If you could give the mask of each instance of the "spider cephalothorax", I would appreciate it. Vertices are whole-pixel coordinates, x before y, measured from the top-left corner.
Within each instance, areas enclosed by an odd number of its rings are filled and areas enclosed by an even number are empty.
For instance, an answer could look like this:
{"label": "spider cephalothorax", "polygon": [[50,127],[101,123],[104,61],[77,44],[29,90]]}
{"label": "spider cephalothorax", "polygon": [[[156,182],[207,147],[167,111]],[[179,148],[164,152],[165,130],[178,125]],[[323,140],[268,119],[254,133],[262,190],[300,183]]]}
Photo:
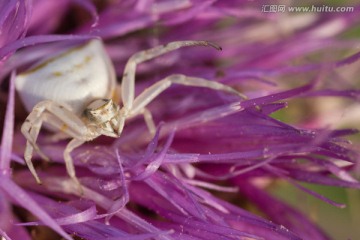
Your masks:
{"label": "spider cephalothorax", "polygon": [[84,111],[83,116],[84,121],[90,124],[98,126],[110,134],[114,134],[116,135],[119,131],[119,124],[120,108],[118,104],[114,103],[112,99],[97,99],[89,104]]}

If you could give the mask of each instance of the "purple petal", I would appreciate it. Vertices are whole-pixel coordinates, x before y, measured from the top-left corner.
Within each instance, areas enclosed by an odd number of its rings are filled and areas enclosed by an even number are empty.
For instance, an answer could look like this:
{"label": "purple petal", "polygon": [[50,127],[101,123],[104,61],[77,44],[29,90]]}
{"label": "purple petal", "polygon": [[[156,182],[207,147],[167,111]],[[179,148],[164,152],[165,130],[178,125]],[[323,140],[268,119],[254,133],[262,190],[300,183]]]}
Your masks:
{"label": "purple petal", "polygon": [[3,171],[8,171],[10,168],[10,163],[12,148],[13,141],[14,125],[14,107],[15,89],[14,85],[15,77],[15,72],[13,72],[11,76],[10,83],[9,95],[7,105],[5,118],[2,138],[1,142],[0,163],[0,170]]}
{"label": "purple petal", "polygon": [[81,6],[87,10],[88,10],[91,15],[93,19],[93,22],[91,26],[94,27],[98,25],[99,18],[96,7],[95,7],[94,3],[89,0],[71,0],[77,3]]}
{"label": "purple petal", "polygon": [[31,46],[36,44],[53,42],[69,40],[87,40],[91,38],[90,36],[72,35],[44,35],[42,36],[33,36],[27,37],[23,39],[15,41],[2,48],[0,48],[0,59],[3,61],[5,57],[22,47]]}
{"label": "purple petal", "polygon": [[251,183],[242,181],[236,181],[243,194],[244,194],[263,211],[276,222],[286,226],[301,237],[301,239],[308,239],[321,240],[330,239],[321,230],[317,228],[302,214],[291,207],[275,199],[264,192],[253,186]]}
{"label": "purple petal", "polygon": [[[41,35],[53,32],[60,26],[63,20],[64,15],[69,8],[70,0],[57,1],[37,0],[33,2],[33,9],[31,19],[30,18],[29,34],[34,35]],[[49,13],[51,13],[51,17],[49,17]]]}
{"label": "purple petal", "polygon": [[18,0],[12,0],[5,3],[4,1],[0,6],[0,48],[6,46],[6,44],[10,43],[25,36],[30,20],[32,7],[30,1]]}
{"label": "purple petal", "polygon": [[72,239],[70,235],[69,235],[57,224],[55,220],[48,215],[39,204],[32,199],[27,193],[7,177],[2,175],[0,183],[1,190],[5,192],[16,202],[22,207],[33,213],[33,214],[39,218],[39,220],[43,222],[48,226],[57,232],[63,237],[68,240]]}

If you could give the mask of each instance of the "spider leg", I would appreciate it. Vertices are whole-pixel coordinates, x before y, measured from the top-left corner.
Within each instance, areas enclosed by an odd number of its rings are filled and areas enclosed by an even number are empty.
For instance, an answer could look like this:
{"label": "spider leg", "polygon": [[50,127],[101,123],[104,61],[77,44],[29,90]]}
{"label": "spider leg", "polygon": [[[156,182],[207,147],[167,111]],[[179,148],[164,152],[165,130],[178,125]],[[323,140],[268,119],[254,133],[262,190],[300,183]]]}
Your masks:
{"label": "spider leg", "polygon": [[144,107],[141,111],[140,114],[144,115],[143,116],[148,129],[152,137],[154,135],[156,131],[156,127],[151,113],[148,109]]}
{"label": "spider leg", "polygon": [[52,142],[58,142],[62,140],[65,140],[69,138],[69,135],[62,131],[59,131],[48,137],[46,137],[47,141]]}
{"label": "spider leg", "polygon": [[73,138],[67,145],[64,152],[64,158],[65,164],[67,171],[68,174],[75,183],[80,191],[81,195],[83,194],[83,190],[80,182],[76,176],[75,169],[74,165],[73,160],[70,154],[73,150],[81,145],[85,142],[84,140]]}
{"label": "spider leg", "polygon": [[64,132],[74,138],[78,138],[91,139],[96,137],[94,136],[87,136],[88,132],[88,129],[82,121],[75,115],[70,111],[58,104],[48,100],[37,103],[30,114],[29,114],[21,128],[23,134],[27,141],[24,155],[25,161],[32,174],[36,180],[40,185],[41,181],[36,172],[31,160],[33,154],[33,150],[37,151],[40,156],[46,160],[50,160],[40,149],[36,143],[36,141],[42,125],[44,121],[48,123],[54,128],[56,128]]}
{"label": "spider leg", "polygon": [[189,86],[209,88],[212,89],[226,92],[238,95],[242,98],[247,98],[245,96],[234,89],[226,85],[213,81],[201,78],[187,76],[178,74],[174,74],[167,77],[157,82],[143,91],[134,101],[133,106],[130,112],[129,116],[135,116],[143,112],[145,107],[154,99],[173,84],[177,84]]}
{"label": "spider leg", "polygon": [[42,158],[47,161],[49,161],[49,159],[41,150],[36,143],[41,126],[44,120],[44,115],[42,114],[44,110],[39,108],[34,109],[24,122],[21,128],[21,131],[27,140],[26,147],[24,155],[25,155],[25,160],[28,160],[27,156],[32,156],[33,150],[37,151],[41,158]]}
{"label": "spider leg", "polygon": [[37,138],[42,124],[44,120],[44,118],[43,111],[46,109],[40,108],[34,108],[34,109],[29,115],[23,124],[21,128],[21,131],[27,141],[26,143],[26,147],[24,153],[24,158],[27,165],[30,171],[36,180],[37,183],[41,184],[41,181],[36,172],[31,160],[33,153],[34,148],[35,150],[40,156],[42,158],[47,161],[49,161],[49,159],[40,149],[36,143]]}
{"label": "spider leg", "polygon": [[126,115],[132,108],[135,96],[135,76],[136,68],[137,64],[141,63],[145,61],[149,60],[166,53],[177,49],[182,47],[193,46],[210,46],[221,51],[220,47],[212,43],[205,41],[178,41],[172,42],[167,44],[158,46],[147,50],[136,53],[130,57],[125,67],[123,77],[122,79],[121,94],[122,103],[124,104],[124,109],[123,113]]}

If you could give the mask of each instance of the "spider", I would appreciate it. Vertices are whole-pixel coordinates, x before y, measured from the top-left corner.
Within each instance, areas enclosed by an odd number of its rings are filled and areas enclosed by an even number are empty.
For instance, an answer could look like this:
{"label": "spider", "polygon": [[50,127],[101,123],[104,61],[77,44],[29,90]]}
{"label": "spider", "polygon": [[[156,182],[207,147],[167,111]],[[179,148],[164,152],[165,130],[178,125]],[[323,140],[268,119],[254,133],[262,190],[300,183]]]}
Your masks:
{"label": "spider", "polygon": [[[125,66],[121,86],[117,87],[114,68],[101,40],[93,39],[86,43],[61,53],[18,75],[15,81],[15,86],[26,109],[30,112],[21,127],[21,131],[27,141],[24,153],[25,162],[37,182],[41,185],[41,181],[31,161],[34,149],[44,161],[49,159],[36,143],[42,125],[59,134],[71,139],[65,148],[63,155],[67,172],[77,185],[81,186],[79,180],[77,179],[71,153],[77,147],[102,135],[117,138],[121,135],[126,120],[142,114],[150,133],[155,133],[155,126],[150,111],[145,107],[157,96],[173,84],[179,84],[183,85],[208,88],[236,94],[242,98],[246,97],[234,89],[220,83],[196,77],[191,77],[178,74],[171,75],[157,82],[135,97],[135,71],[138,64],[182,47],[199,45],[204,46],[210,46],[221,51],[218,45],[205,41],[179,41],[173,42],[136,53],[130,57]],[[114,100],[120,95],[122,107]]]}

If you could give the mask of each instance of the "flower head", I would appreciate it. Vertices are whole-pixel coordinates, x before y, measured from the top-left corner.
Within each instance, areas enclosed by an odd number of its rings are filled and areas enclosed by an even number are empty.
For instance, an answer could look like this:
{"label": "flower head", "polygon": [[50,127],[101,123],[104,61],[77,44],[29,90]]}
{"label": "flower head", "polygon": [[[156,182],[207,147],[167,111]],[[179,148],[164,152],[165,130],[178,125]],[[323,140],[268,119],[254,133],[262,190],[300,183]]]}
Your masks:
{"label": "flower head", "polygon": [[[330,239],[327,235],[298,210],[269,194],[273,182],[283,180],[319,199],[338,207],[346,206],[305,187],[301,183],[306,183],[358,189],[360,185],[354,176],[360,153],[348,139],[349,135],[357,134],[356,126],[360,93],[354,80],[358,73],[358,42],[351,37],[351,31],[358,22],[358,5],[348,12],[313,12],[294,14],[290,12],[290,5],[269,5],[246,1],[195,1],[189,0],[171,1],[123,1],[93,2],[88,0],[60,1],[28,1],[16,0],[0,6],[0,34],[0,83],[3,89],[0,100],[6,104],[2,134],[0,167],[2,171],[0,186],[0,233],[4,239],[32,239],[24,226],[41,224],[46,225],[66,239],[70,239],[74,236],[84,239],[309,239]],[[77,148],[72,153],[78,178],[82,186],[81,192],[67,174],[63,154],[67,141],[54,139],[52,131],[40,131],[37,141],[42,151],[52,160],[44,167],[40,157],[33,156],[43,185],[36,184],[24,163],[23,158],[26,140],[19,130],[27,114],[21,111],[14,89],[15,71],[20,72],[50,55],[56,54],[93,38],[102,38],[115,68],[118,82],[121,81],[125,63],[132,54],[158,45],[181,40],[207,40],[222,45],[222,52],[199,47],[185,48],[167,54],[138,66],[136,73],[136,95],[170,74],[182,74],[225,84],[247,95],[247,99],[211,89],[175,85],[166,90],[147,106],[157,126],[154,136],[149,132],[143,118],[136,117],[127,122],[120,138],[100,137]],[[267,11],[268,6],[285,6],[286,11],[276,13]],[[248,204],[255,205],[263,217],[258,216],[246,208]],[[335,107],[328,108],[330,99]],[[344,116],[345,107],[351,112]],[[18,208],[15,214],[11,206]]]}

